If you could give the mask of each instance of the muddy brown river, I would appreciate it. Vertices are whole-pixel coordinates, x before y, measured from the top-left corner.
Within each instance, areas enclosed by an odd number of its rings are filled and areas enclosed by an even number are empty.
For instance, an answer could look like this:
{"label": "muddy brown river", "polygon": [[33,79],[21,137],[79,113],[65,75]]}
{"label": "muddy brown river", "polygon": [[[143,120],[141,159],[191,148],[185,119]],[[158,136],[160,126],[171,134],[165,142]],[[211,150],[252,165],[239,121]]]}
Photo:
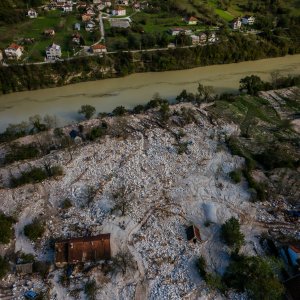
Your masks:
{"label": "muddy brown river", "polygon": [[131,108],[138,104],[143,104],[149,101],[153,95],[157,92],[162,96],[171,100],[184,89],[195,93],[199,81],[205,85],[210,85],[214,87],[217,92],[236,92],[239,86],[239,80],[245,76],[255,74],[259,76],[264,80],[270,79],[270,73],[274,71],[278,71],[283,74],[300,74],[300,55],[282,57],[231,64],[202,67],[187,70],[173,71],[154,73],[143,73],[135,74],[122,78],[111,79],[87,82],[60,87],[33,91],[22,92],[5,95],[0,96],[0,131],[4,130],[9,123],[17,123],[28,119],[28,117],[37,114],[44,116],[45,114],[56,115],[61,125],[79,120],[77,112],[82,104],[89,104],[95,106],[98,112],[110,112],[117,106],[123,105],[127,108]]}

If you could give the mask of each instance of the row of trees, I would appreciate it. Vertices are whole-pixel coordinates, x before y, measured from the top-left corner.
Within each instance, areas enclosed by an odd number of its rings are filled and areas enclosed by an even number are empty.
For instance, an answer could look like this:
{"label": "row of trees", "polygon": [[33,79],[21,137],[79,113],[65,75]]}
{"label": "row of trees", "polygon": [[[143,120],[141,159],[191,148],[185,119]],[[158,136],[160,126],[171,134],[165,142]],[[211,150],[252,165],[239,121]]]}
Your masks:
{"label": "row of trees", "polygon": [[[5,94],[6,93],[57,86],[80,81],[126,75],[134,72],[149,71],[160,71],[182,69],[198,66],[204,66],[214,64],[220,64],[278,56],[300,52],[300,46],[296,43],[290,43],[284,46],[272,40],[268,41],[254,36],[245,36],[241,34],[235,34],[227,37],[220,43],[203,47],[187,48],[182,48],[156,52],[130,53],[119,53],[107,55],[103,57],[81,57],[70,61],[58,62],[51,64],[0,67],[0,91]],[[69,81],[70,74],[82,74]],[[49,78],[48,74],[53,74]],[[116,75],[113,71],[117,71]]]}

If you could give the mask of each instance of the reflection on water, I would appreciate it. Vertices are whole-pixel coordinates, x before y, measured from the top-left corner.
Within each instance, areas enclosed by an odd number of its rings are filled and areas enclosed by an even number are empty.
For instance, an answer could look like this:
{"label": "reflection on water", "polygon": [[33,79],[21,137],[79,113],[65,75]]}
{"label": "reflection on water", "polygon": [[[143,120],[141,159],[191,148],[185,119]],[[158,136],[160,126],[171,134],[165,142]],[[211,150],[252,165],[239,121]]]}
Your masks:
{"label": "reflection on water", "polygon": [[110,112],[117,106],[122,105],[128,108],[131,108],[138,104],[142,104],[148,102],[157,91],[161,96],[171,100],[184,89],[194,93],[197,89],[198,82],[200,82],[205,85],[212,85],[218,93],[225,92],[236,92],[239,86],[239,80],[243,77],[254,74],[259,76],[264,80],[270,80],[270,72],[277,71],[283,74],[300,74],[300,55],[291,56],[232,64],[211,66],[177,71],[135,74],[122,78],[86,82],[62,87],[33,91],[22,92],[0,96],[0,130],[4,130],[9,123],[16,123],[28,119],[29,116],[36,114],[44,115],[49,114],[56,115],[61,125],[75,120],[78,115],[77,111],[82,104],[89,104],[95,106],[98,112]]}

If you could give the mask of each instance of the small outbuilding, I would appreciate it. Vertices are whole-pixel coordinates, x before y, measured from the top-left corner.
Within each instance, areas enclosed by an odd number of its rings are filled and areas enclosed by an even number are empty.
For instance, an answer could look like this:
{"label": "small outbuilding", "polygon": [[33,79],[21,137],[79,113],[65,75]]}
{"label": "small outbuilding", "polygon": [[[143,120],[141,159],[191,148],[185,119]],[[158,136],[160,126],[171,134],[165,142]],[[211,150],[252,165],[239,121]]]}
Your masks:
{"label": "small outbuilding", "polygon": [[188,241],[191,241],[195,243],[198,242],[196,241],[200,242],[202,241],[200,233],[200,230],[194,225],[192,225],[188,227],[187,226],[186,231]]}
{"label": "small outbuilding", "polygon": [[25,263],[21,264],[17,264],[16,267],[16,272],[20,274],[31,274],[33,271],[33,263]]}

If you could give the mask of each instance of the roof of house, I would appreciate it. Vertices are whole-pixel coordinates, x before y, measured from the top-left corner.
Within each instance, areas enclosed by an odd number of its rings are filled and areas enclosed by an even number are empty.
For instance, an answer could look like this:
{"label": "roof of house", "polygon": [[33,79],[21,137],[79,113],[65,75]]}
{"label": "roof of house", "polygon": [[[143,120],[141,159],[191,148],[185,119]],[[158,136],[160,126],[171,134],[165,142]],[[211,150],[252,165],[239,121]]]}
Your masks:
{"label": "roof of house", "polygon": [[198,19],[192,16],[191,17],[186,20],[188,21],[198,21]]}
{"label": "roof of house", "polygon": [[293,245],[289,245],[290,250],[291,249],[295,252],[299,254],[300,254],[300,245],[291,244]]}
{"label": "roof of house", "polygon": [[21,46],[15,43],[13,43],[7,48],[17,50],[20,48],[21,48]]}
{"label": "roof of house", "polygon": [[113,9],[115,10],[119,10],[118,11],[122,10],[126,10],[126,8],[121,6],[117,6]]}
{"label": "roof of house", "polygon": [[59,50],[62,48],[60,46],[54,43],[53,43],[46,48],[48,49],[52,48],[51,49]]}
{"label": "roof of house", "polygon": [[55,259],[56,263],[74,263],[90,261],[95,261],[105,259],[110,259],[111,255],[110,246],[110,234],[101,234],[96,236],[82,237],[63,240],[55,243]]}
{"label": "roof of house", "polygon": [[189,226],[186,230],[187,238],[188,240],[192,240],[192,239],[196,238],[200,241],[201,241],[201,237],[199,229],[194,225]]}
{"label": "roof of house", "polygon": [[300,299],[300,288],[299,290],[300,284],[300,274],[299,274],[294,277],[286,281],[284,284],[286,288],[287,296],[288,296],[287,299],[298,300]]}
{"label": "roof of house", "polygon": [[99,49],[106,49],[106,46],[101,44],[97,44],[90,47],[94,50]]}

